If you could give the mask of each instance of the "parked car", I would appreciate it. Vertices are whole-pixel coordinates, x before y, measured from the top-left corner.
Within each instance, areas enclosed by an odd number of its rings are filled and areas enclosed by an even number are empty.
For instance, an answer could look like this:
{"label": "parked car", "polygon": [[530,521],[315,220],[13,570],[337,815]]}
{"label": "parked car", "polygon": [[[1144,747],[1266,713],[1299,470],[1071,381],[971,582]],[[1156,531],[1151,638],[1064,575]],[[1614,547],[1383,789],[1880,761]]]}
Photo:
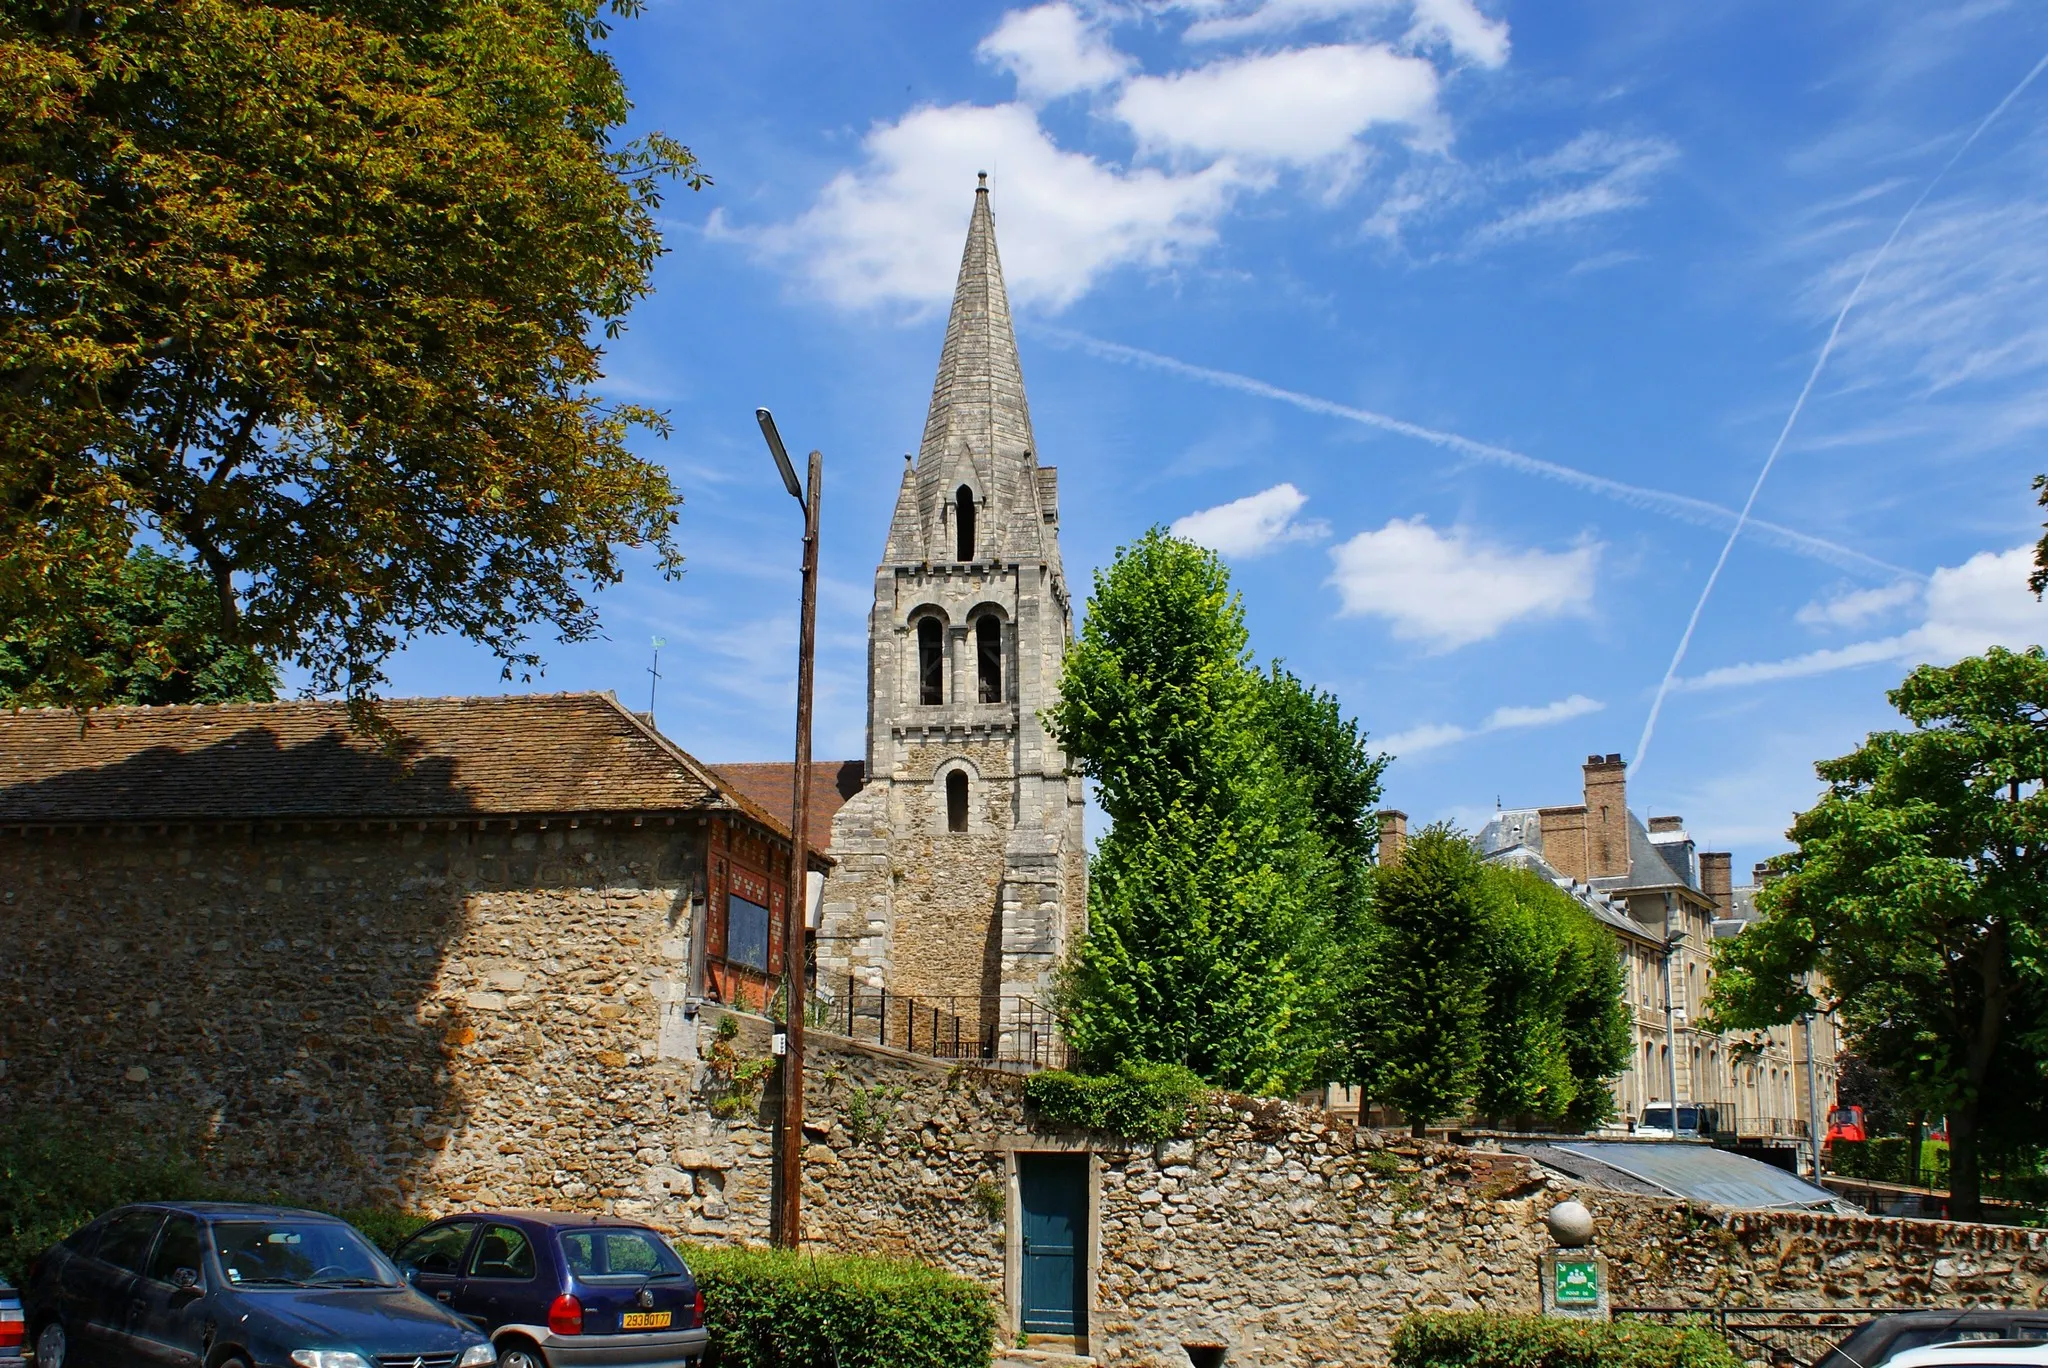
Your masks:
{"label": "parked car", "polygon": [[1657,1104],[1644,1107],[1639,1121],[1631,1132],[1636,1139],[1698,1138],[1712,1135],[1716,1129],[1717,1115],[1715,1109],[1694,1104],[1679,1103],[1676,1108],[1676,1127],[1673,1123],[1674,1108],[1669,1104]]}
{"label": "parked car", "polygon": [[2048,1343],[2016,1340],[1977,1340],[1929,1347],[1899,1354],[1889,1361],[1894,1368],[2048,1368]]}
{"label": "parked car", "polygon": [[0,1283],[0,1368],[25,1368],[24,1352],[26,1335],[25,1318],[20,1297],[16,1290],[4,1283]]}
{"label": "parked car", "polygon": [[1936,1345],[1952,1345],[1958,1342],[1997,1342],[2018,1341],[2048,1344],[2048,1311],[1988,1309],[1918,1311],[1880,1316],[1856,1328],[1816,1364],[1815,1368],[1892,1368],[1898,1356]]}
{"label": "parked car", "polygon": [[488,1340],[472,1326],[408,1285],[393,1264],[351,1226],[333,1217],[285,1208],[225,1203],[168,1203],[124,1207],[103,1215],[38,1257],[23,1288],[24,1313],[37,1368],[127,1368],[140,1364],[178,1368],[487,1368],[498,1360]]}
{"label": "parked car", "polygon": [[673,1368],[696,1363],[708,1347],[703,1298],[686,1264],[658,1231],[626,1220],[563,1212],[474,1212],[449,1217],[421,1229],[399,1247],[394,1258],[412,1286],[467,1318],[488,1335],[499,1351],[499,1368]]}

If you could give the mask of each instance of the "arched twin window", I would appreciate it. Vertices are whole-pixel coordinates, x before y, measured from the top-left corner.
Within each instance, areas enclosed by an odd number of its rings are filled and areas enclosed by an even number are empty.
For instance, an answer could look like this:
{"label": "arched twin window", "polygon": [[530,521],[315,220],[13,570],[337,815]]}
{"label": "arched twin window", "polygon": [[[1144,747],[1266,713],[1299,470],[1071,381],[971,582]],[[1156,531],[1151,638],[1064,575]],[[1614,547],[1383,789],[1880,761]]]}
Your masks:
{"label": "arched twin window", "polygon": [[976,508],[973,494],[969,486],[963,485],[957,489],[955,499],[956,559],[961,562],[970,562],[974,559],[976,544]]}
{"label": "arched twin window", "polygon": [[943,627],[937,618],[928,616],[920,620],[918,626],[918,659],[919,701],[921,705],[938,705],[944,702],[944,666]]}
{"label": "arched twin window", "polygon": [[967,829],[968,817],[969,783],[967,773],[956,769],[947,776],[946,784],[947,806],[947,830],[953,833],[964,833]]}

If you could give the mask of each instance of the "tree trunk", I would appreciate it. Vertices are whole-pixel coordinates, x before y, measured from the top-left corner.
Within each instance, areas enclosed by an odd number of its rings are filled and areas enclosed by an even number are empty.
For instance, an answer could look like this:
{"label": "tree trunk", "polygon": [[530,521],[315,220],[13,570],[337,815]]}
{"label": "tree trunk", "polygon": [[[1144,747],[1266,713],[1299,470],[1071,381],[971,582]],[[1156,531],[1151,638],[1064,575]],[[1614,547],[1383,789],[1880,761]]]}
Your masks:
{"label": "tree trunk", "polygon": [[1948,1215],[1952,1220],[1980,1220],[1982,1178],[1978,1129],[1978,1102],[1963,1103],[1949,1114],[1947,1123],[1950,1151]]}
{"label": "tree trunk", "polygon": [[1411,1139],[1427,1139],[1427,1123],[1423,1120],[1417,1119],[1411,1121],[1410,1126]]}

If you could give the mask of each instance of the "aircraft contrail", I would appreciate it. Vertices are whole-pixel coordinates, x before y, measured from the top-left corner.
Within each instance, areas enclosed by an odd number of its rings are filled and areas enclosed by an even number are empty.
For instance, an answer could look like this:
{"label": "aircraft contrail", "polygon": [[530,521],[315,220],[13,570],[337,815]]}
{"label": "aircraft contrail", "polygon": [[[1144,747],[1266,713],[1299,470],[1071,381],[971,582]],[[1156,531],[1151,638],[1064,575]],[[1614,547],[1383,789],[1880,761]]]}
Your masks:
{"label": "aircraft contrail", "polygon": [[[1637,508],[1657,512],[1697,526],[1718,528],[1741,525],[1737,510],[1690,496],[1626,483],[1471,438],[1285,388],[1241,374],[1200,366],[1161,354],[1048,325],[1034,325],[1031,332],[1111,360],[1147,366],[1223,388],[1278,401],[1294,407],[1408,437],[1525,474],[1560,482]],[[1891,564],[1852,548],[1764,520],[1751,520],[1747,525],[1767,540],[1785,549],[1855,571],[1879,570],[1893,577],[1926,578],[1920,572]]]}
{"label": "aircraft contrail", "polygon": [[1758,474],[1750,492],[1707,579],[1653,699],[1633,761],[1635,774],[1639,777],[1664,702],[1682,664],[1703,611],[1738,538],[1751,522],[1751,511],[1836,344],[1845,321],[1867,283],[1911,219],[1951,169],[1991,125],[2047,66],[2048,55],[2044,55],[2007,95],[1990,111],[1923,188],[1865,267],[1839,311],[1812,368]]}

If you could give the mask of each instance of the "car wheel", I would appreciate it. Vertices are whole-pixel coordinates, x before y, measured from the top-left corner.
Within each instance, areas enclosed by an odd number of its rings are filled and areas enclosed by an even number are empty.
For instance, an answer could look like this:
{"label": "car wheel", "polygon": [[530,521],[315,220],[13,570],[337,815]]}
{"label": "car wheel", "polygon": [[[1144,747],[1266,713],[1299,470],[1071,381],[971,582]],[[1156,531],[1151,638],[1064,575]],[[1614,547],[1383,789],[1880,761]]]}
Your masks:
{"label": "car wheel", "polygon": [[64,1368],[68,1361],[68,1343],[65,1331],[60,1321],[52,1320],[43,1326],[37,1333],[34,1344],[34,1351],[37,1368]]}
{"label": "car wheel", "polygon": [[497,1368],[547,1368],[545,1360],[537,1348],[521,1343],[509,1343],[501,1349],[497,1362]]}

